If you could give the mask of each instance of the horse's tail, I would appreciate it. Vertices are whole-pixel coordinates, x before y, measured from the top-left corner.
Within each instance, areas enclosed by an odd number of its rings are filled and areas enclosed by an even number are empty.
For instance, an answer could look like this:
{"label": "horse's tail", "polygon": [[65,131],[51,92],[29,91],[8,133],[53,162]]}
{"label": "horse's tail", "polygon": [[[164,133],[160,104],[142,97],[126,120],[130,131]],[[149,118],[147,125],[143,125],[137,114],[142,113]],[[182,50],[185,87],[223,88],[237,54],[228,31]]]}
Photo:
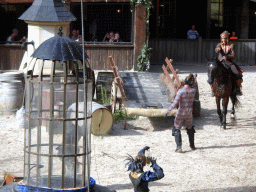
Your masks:
{"label": "horse's tail", "polygon": [[239,106],[240,104],[240,102],[236,94],[235,93],[231,95],[231,99],[232,99],[235,107]]}

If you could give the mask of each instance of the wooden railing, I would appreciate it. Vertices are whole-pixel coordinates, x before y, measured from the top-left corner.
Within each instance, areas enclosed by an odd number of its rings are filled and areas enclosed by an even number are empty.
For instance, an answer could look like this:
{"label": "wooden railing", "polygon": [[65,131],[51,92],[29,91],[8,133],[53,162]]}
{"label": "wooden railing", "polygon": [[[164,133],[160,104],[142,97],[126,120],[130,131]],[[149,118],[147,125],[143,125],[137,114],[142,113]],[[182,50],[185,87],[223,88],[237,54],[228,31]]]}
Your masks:
{"label": "wooden railing", "polygon": [[132,70],[134,66],[133,65],[133,61],[134,61],[133,57],[134,47],[133,45],[103,45],[105,44],[99,45],[101,44],[95,45],[91,45],[87,44],[86,46],[85,44],[85,50],[89,57],[89,61],[92,69],[95,70],[112,70],[111,65],[110,67],[108,57],[111,56],[114,58],[114,61],[120,71],[128,70]]}
{"label": "wooden railing", "polygon": [[[170,39],[150,39],[148,46],[154,48],[151,52],[151,64],[164,64],[166,57],[173,59],[174,63],[185,64],[191,63],[194,64],[205,64],[206,62],[205,58],[216,58],[215,47],[221,40],[212,40],[204,39],[192,40]],[[108,57],[112,56],[119,70],[121,71],[134,69],[134,63],[136,64],[134,56],[134,45],[123,45],[101,44],[85,44],[85,50],[89,57],[89,60],[92,70],[112,70],[108,62]],[[19,69],[23,56],[25,52],[25,48],[21,48],[21,45],[4,45],[0,45],[0,70],[4,70]],[[256,40],[232,40],[235,46],[235,51],[236,55],[234,62],[240,65],[256,65],[256,57],[255,53],[256,49]]]}
{"label": "wooden railing", "polygon": [[0,45],[0,70],[18,70],[20,66],[23,56],[25,52],[25,49],[20,47],[22,46],[21,45],[17,45],[12,44],[8,45]]}
{"label": "wooden railing", "polygon": [[[117,44],[85,44],[85,50],[89,57],[89,61],[90,65],[93,70],[112,70],[109,64],[108,57],[111,56],[115,59],[114,60],[120,71],[127,70],[132,70],[134,66],[133,65],[133,61],[134,61],[133,57],[134,47],[133,45]],[[0,70],[10,70],[19,69],[23,56],[26,50],[19,45],[9,44],[11,45],[2,44],[0,47]]]}
{"label": "wooden railing", "polygon": [[[151,64],[163,64],[166,57],[172,58],[175,63],[183,64],[192,63],[202,64],[206,63],[206,58],[212,59],[216,57],[215,49],[216,45],[221,41],[217,39],[216,40],[204,39],[199,38],[198,40],[171,39],[149,39],[149,47],[154,48],[151,52]],[[234,43],[235,51],[236,56],[235,57],[234,62],[240,65],[256,65],[256,57],[255,53],[256,49],[256,40],[252,39],[248,40],[233,40],[230,42]]]}

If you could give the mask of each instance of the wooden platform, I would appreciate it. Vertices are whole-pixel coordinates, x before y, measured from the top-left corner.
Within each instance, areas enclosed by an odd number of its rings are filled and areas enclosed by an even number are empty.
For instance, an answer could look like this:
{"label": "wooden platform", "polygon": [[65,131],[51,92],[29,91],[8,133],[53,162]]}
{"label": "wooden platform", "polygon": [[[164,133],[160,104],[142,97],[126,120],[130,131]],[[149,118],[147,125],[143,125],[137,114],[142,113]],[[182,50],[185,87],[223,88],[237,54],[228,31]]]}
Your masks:
{"label": "wooden platform", "polygon": [[121,75],[123,80],[125,93],[126,95],[127,101],[125,101],[125,107],[128,108],[153,108],[166,109],[172,104],[168,102],[166,86],[162,84],[159,78],[160,73],[137,72],[122,72],[120,73]]}

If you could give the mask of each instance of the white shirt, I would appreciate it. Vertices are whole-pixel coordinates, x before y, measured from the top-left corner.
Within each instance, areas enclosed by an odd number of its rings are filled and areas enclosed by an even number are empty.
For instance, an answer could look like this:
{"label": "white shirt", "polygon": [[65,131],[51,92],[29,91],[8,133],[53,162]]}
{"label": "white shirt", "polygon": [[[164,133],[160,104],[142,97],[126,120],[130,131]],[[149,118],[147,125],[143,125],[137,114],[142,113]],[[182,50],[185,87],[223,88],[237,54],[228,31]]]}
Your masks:
{"label": "white shirt", "polygon": [[192,31],[194,30],[190,30],[187,32],[188,38],[189,39],[196,39],[199,34],[196,30]]}

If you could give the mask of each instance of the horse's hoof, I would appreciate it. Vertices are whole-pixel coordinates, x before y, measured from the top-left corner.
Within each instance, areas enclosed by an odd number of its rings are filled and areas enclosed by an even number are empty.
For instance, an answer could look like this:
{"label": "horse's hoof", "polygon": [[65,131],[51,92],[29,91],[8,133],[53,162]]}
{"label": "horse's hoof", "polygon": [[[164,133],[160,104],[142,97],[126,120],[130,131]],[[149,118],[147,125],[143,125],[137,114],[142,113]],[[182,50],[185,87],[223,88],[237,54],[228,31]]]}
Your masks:
{"label": "horse's hoof", "polygon": [[231,119],[235,119],[235,115],[233,114],[231,114]]}
{"label": "horse's hoof", "polygon": [[225,130],[227,128],[225,126],[221,126],[220,128],[221,130]]}

